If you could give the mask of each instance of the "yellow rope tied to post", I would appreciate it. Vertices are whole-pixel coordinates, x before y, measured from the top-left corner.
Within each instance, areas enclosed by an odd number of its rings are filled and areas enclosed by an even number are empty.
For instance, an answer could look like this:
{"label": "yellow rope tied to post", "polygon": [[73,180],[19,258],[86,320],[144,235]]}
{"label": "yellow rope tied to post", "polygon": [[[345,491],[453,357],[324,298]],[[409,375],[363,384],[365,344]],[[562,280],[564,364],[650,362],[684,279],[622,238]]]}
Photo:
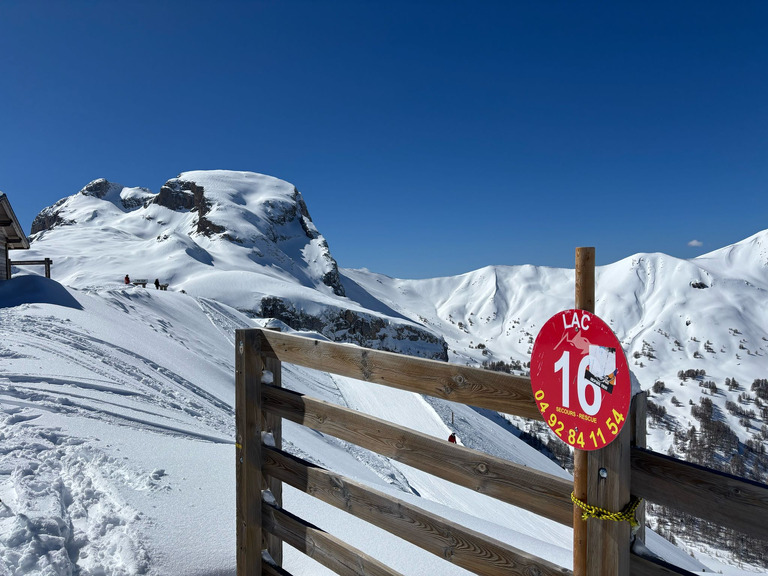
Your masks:
{"label": "yellow rope tied to post", "polygon": [[639,528],[639,524],[635,517],[635,512],[641,501],[640,498],[635,497],[619,512],[613,512],[594,506],[588,504],[576,498],[572,491],[571,496],[572,502],[583,510],[582,519],[586,521],[590,517],[602,520],[623,521],[629,522],[632,528],[633,534]]}

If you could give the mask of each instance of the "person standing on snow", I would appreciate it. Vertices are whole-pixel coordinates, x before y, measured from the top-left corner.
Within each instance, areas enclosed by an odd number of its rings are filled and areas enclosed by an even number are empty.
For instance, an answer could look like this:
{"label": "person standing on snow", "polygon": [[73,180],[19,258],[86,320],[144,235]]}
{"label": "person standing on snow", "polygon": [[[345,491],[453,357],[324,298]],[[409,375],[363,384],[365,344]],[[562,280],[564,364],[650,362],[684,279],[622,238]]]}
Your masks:
{"label": "person standing on snow", "polygon": [[448,441],[455,444],[457,443],[457,441],[455,433],[452,432],[448,438]]}
{"label": "person standing on snow", "polygon": [[126,284],[126,285],[130,284],[130,279],[128,274],[126,274],[124,280],[124,284]]}

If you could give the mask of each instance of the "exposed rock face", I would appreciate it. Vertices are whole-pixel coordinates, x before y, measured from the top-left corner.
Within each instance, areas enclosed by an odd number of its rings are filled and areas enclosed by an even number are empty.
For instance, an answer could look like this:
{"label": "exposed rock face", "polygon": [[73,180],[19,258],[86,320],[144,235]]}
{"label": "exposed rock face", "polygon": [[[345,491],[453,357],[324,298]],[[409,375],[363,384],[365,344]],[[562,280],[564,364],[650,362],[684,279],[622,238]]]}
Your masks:
{"label": "exposed rock face", "polygon": [[339,275],[337,263],[329,254],[327,258],[331,263],[333,269],[323,275],[322,282],[333,289],[334,294],[342,297],[346,295]]}
{"label": "exposed rock face", "polygon": [[386,318],[350,310],[328,308],[321,316],[311,315],[296,309],[292,303],[278,297],[266,297],[261,300],[262,307],[258,315],[267,318],[275,318],[296,330],[306,330],[321,333],[332,341],[353,343],[365,347],[444,361],[448,361],[448,346],[444,339],[416,325],[392,322]]}
{"label": "exposed rock face", "polygon": [[68,225],[74,224],[74,222],[66,220],[60,216],[58,210],[67,200],[66,198],[59,201],[55,204],[42,210],[34,219],[31,226],[31,235],[48,230],[50,230],[57,226]]}
{"label": "exposed rock face", "polygon": [[100,178],[91,182],[82,189],[80,193],[87,196],[92,196],[101,199],[105,197],[110,192],[122,190],[122,186],[110,182],[104,178]]}
{"label": "exposed rock face", "polygon": [[205,217],[210,209],[210,204],[204,196],[204,187],[198,185],[194,182],[176,178],[168,181],[163,186],[153,202],[175,211],[190,210],[197,210],[198,216],[196,231],[207,236],[225,232],[225,228],[215,224]]}
{"label": "exposed rock face", "polygon": [[[289,219],[298,219],[305,234],[311,241],[320,238],[320,235],[315,227],[304,200],[298,189],[294,188],[292,197],[295,207],[295,211],[290,215],[286,213],[283,220],[278,219],[277,223],[283,223]],[[326,261],[329,269],[322,277],[322,282],[333,290],[333,293],[339,296],[346,296],[345,292],[339,276],[337,261],[330,255],[330,250],[325,239],[321,239],[320,246],[323,250],[323,256]]]}
{"label": "exposed rock face", "polygon": [[188,210],[193,210],[203,198],[203,188],[198,186],[192,182],[188,182],[177,179],[173,179],[168,181],[161,187],[160,191],[156,197],[154,203],[175,211]]}

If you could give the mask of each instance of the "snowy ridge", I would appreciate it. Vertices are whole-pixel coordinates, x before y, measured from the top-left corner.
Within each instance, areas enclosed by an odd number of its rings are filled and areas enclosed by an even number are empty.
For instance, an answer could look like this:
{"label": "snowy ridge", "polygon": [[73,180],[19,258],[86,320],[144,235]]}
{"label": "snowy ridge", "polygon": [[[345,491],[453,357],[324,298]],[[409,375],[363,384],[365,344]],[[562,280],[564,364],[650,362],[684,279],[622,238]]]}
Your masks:
{"label": "snowy ridge", "polygon": [[351,340],[362,345],[445,360],[444,344],[439,336],[426,330],[420,323],[389,313],[373,302],[374,311],[347,296],[327,242],[314,225],[301,194],[291,183],[261,174],[218,170],[187,172],[167,182],[157,195],[144,188],[127,188],[102,179],[91,182],[83,190],[42,211],[33,224],[32,252],[55,260],[55,277],[69,287],[99,289],[119,285],[124,275],[167,283],[175,290],[224,303],[252,316],[271,315],[297,328],[315,330],[334,340]]}

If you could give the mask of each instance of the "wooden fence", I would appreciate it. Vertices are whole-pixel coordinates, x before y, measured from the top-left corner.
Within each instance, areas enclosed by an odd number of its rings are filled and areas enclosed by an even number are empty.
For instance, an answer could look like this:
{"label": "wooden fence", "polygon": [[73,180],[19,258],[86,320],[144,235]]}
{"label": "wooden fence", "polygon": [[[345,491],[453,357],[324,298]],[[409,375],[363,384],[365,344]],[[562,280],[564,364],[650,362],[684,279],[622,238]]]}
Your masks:
{"label": "wooden fence", "polygon": [[44,266],[45,273],[45,277],[51,279],[51,267],[53,260],[49,258],[38,260],[23,260],[11,261],[10,259],[6,260],[7,272],[7,278],[11,279],[11,266],[24,266],[39,265]]}
{"label": "wooden fence", "polygon": [[[395,575],[396,571],[281,508],[283,482],[392,533],[452,563],[477,574],[538,576],[580,574],[574,562],[574,572],[532,555],[282,451],[281,419],[285,418],[568,526],[580,521],[570,498],[572,482],[439,439],[282,388],[281,365],[288,363],[522,417],[541,419],[528,378],[258,329],[236,332],[237,518],[237,576],[282,575],[282,542],[286,542],[341,575]],[[768,486],[684,462],[645,449],[645,395],[635,396],[627,424],[614,442],[619,458],[607,464],[609,477],[633,495],[768,541]],[[604,524],[622,525],[616,537],[596,537],[589,528],[585,574],[610,576],[688,574],[684,570],[631,553],[628,522],[584,521],[588,527]],[[587,484],[604,485],[590,463]],[[588,502],[594,502],[590,485]]]}

